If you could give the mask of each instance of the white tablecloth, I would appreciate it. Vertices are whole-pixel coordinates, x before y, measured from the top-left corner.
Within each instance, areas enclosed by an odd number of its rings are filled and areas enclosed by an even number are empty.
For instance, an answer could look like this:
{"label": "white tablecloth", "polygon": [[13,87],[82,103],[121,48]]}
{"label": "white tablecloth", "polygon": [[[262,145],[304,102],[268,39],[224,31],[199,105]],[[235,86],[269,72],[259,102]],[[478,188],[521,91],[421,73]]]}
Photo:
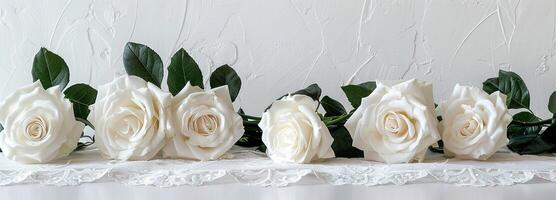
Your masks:
{"label": "white tablecloth", "polygon": [[195,194],[195,197],[230,197],[230,199],[270,199],[290,199],[294,197],[302,199],[333,199],[341,197],[377,197],[423,199],[439,198],[444,199],[455,194],[459,197],[488,197],[492,199],[520,199],[556,197],[556,159],[552,156],[521,156],[508,152],[497,152],[489,161],[477,161],[446,159],[440,154],[429,154],[425,163],[394,164],[390,165],[356,159],[336,158],[317,163],[303,165],[274,163],[259,152],[243,148],[234,148],[223,160],[204,162],[184,160],[172,160],[156,159],[149,161],[133,161],[121,162],[102,159],[97,149],[75,152],[67,158],[51,164],[23,165],[0,157],[0,197],[8,199],[42,199],[48,197],[55,199],[104,199],[109,196],[119,198],[150,199],[161,197],[184,197]]}
{"label": "white tablecloth", "polygon": [[478,200],[486,199],[491,200],[554,200],[556,196],[556,185],[551,183],[533,184],[523,184],[508,186],[484,187],[464,187],[447,184],[431,183],[424,184],[392,185],[385,185],[369,187],[349,185],[335,186],[326,184],[312,185],[300,185],[285,187],[267,187],[247,186],[239,184],[228,184],[206,185],[201,187],[189,186],[181,186],[165,188],[146,186],[129,186],[116,183],[90,183],[77,186],[42,186],[37,184],[9,186],[0,187],[0,199],[11,200],[174,200],[199,200],[208,199],[241,200],[338,200],[362,199],[367,200],[373,199],[388,200],[465,200],[473,199]]}

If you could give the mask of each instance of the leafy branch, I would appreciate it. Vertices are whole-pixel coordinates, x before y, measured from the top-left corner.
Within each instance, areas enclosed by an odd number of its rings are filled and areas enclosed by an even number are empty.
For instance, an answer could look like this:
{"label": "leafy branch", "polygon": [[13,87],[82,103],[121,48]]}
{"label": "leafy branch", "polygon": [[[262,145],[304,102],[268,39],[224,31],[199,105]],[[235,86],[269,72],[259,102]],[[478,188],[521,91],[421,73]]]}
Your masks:
{"label": "leafy branch", "polygon": [[[483,82],[483,90],[490,94],[497,91],[501,92],[507,96],[506,103],[509,109],[522,109],[526,110],[513,115],[513,119],[509,126],[507,131],[509,142],[508,146],[511,150],[520,154],[535,154],[556,152],[556,121],[554,118],[542,119],[535,115],[530,108],[530,95],[526,85],[522,78],[518,74],[509,71],[499,70],[498,77],[490,78]],[[556,92],[553,92],[549,100],[548,109],[551,113],[556,114]],[[548,127],[543,131],[543,127]]]}

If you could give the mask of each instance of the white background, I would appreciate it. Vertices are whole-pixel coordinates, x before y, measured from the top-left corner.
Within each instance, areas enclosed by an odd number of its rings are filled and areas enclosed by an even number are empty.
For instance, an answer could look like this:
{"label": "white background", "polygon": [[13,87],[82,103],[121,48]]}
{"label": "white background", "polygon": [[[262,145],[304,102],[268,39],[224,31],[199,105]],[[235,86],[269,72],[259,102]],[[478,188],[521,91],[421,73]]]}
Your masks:
{"label": "white background", "polygon": [[498,69],[512,70],[522,75],[531,90],[533,110],[547,118],[546,104],[550,93],[555,89],[556,19],[556,1],[549,0],[323,0],[90,0],[0,0],[0,100],[15,89],[31,82],[30,74],[33,56],[42,45],[62,56],[70,66],[72,83],[83,82],[96,86],[111,81],[114,76],[123,74],[122,53],[125,42],[132,41],[147,44],[160,54],[166,67],[172,54],[182,46],[199,62],[206,79],[211,71],[222,64],[231,64],[242,77],[243,85],[237,105],[246,108],[247,113],[258,114],[278,96],[316,82],[322,87],[325,93],[349,105],[338,86],[350,83],[358,83],[375,79],[399,79],[418,78],[434,82],[435,100],[441,100],[447,96],[456,82],[481,86],[482,80],[496,75]]}

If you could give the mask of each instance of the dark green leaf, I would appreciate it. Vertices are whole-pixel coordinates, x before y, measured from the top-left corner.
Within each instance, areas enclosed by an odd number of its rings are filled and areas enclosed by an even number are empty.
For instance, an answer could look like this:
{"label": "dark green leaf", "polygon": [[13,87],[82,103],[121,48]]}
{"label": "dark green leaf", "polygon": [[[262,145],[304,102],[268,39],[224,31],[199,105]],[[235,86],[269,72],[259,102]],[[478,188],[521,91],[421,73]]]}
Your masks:
{"label": "dark green leaf", "polygon": [[549,99],[548,108],[551,113],[556,114],[556,91],[554,91],[551,95]]}
{"label": "dark green leaf", "polygon": [[87,120],[86,122],[87,117],[90,113],[89,106],[95,103],[97,95],[97,90],[86,84],[76,84],[71,86],[66,90],[64,92],[65,97],[71,101],[73,105],[74,114],[77,119],[84,120],[84,124],[91,125]]}
{"label": "dark green leaf", "polygon": [[236,73],[234,69],[227,65],[223,65],[215,70],[211,75],[210,78],[210,82],[211,88],[214,88],[219,87],[224,85],[228,85],[228,87],[232,101],[236,101],[235,100],[239,93],[241,86],[241,80],[237,73]]}
{"label": "dark green leaf", "polygon": [[511,140],[513,136],[532,135],[530,134],[536,135],[541,131],[542,127],[541,125],[529,126],[516,123],[517,122],[515,121],[528,123],[541,121],[542,120],[533,114],[527,111],[523,111],[523,112],[518,113],[513,116],[513,123],[511,123],[508,127],[508,138]]}
{"label": "dark green leaf", "polygon": [[483,84],[483,90],[490,94],[496,91],[499,91],[507,95],[506,105],[511,109],[515,109],[522,108],[529,109],[530,103],[530,97],[529,92],[524,82],[520,76],[513,72],[501,70],[500,69],[498,77],[494,78],[487,79]]}
{"label": "dark green leaf", "polygon": [[556,149],[556,122],[555,124],[551,124],[548,128],[547,127],[539,137],[539,139],[543,141],[542,143],[547,145],[547,151],[551,153],[554,153]]}
{"label": "dark green leaf", "polygon": [[[305,88],[289,94],[290,95],[305,95],[311,97],[313,100],[318,101],[319,101],[322,91],[318,84],[312,84]],[[278,98],[277,99],[277,100],[281,99],[286,96],[288,96],[288,94],[285,94]],[[265,110],[265,111],[269,109],[272,105],[271,103]]]}
{"label": "dark green leaf", "polygon": [[177,95],[189,81],[192,86],[199,86],[200,88],[204,88],[203,82],[203,78],[202,73],[197,64],[191,56],[182,48],[172,56],[171,62],[168,68],[168,78],[167,83],[170,91],[173,95]]}
{"label": "dark green leaf", "polygon": [[259,121],[260,123],[260,118],[247,115],[246,115],[244,111],[240,108],[237,113],[242,117],[245,131],[243,136],[236,143],[236,145],[246,147],[259,147],[262,145],[264,145],[261,138],[262,136],[262,131],[258,126]]}
{"label": "dark green leaf", "polygon": [[332,148],[334,152],[336,157],[345,157],[349,158],[358,157],[363,157],[363,152],[360,150],[352,146],[353,141],[349,133],[345,127],[341,126],[341,127],[334,128],[331,130],[331,134],[334,139],[332,146]]}
{"label": "dark green leaf", "polygon": [[264,142],[262,145],[258,146],[257,150],[261,152],[266,152],[267,148],[265,144],[264,146]]}
{"label": "dark green leaf", "polygon": [[542,119],[536,116],[532,113],[527,111],[523,111],[518,113],[514,115],[513,115],[512,119],[513,121],[526,122],[534,122],[541,121]]}
{"label": "dark green leaf", "polygon": [[281,99],[286,96],[291,95],[303,95],[311,97],[313,100],[318,101],[319,101],[322,91],[318,84],[312,84],[307,87],[303,89],[301,89],[292,93],[287,94],[280,96],[282,97],[277,98],[277,100]]}
{"label": "dark green leaf", "polygon": [[164,72],[163,71],[163,64],[161,59],[159,55],[153,50],[146,45],[130,42],[128,42],[125,47],[123,57],[124,66],[126,71],[129,75],[134,75],[139,77],[160,87],[162,82]]}
{"label": "dark green leaf", "polygon": [[75,149],[73,150],[75,151],[79,151],[83,150],[87,147],[90,146],[89,143],[79,142],[78,143]]}
{"label": "dark green leaf", "polygon": [[308,96],[315,100],[315,101],[319,101],[322,91],[318,84],[312,84],[307,87],[303,89],[297,91],[293,93],[291,93],[291,95],[295,95],[299,94]]}
{"label": "dark green leaf", "polygon": [[521,136],[525,139],[518,141],[520,145],[509,146],[511,150],[516,152],[520,154],[531,154],[550,153],[555,152],[556,148],[556,124],[553,124],[547,128],[542,134],[538,135],[533,135]]}
{"label": "dark green leaf", "polygon": [[33,81],[41,80],[40,81],[43,87],[43,88],[47,89],[53,86],[59,85],[61,90],[65,88],[69,81],[69,69],[67,65],[63,59],[59,56],[43,47],[39,51],[35,56],[33,63],[32,69],[32,73]]}
{"label": "dark green leaf", "polygon": [[324,96],[321,101],[321,104],[324,109],[326,112],[325,116],[327,117],[330,116],[338,116],[347,113],[345,109],[341,103],[333,99],[328,96]]}
{"label": "dark green leaf", "polygon": [[444,154],[444,145],[442,140],[439,140],[438,142],[428,147],[428,149],[432,152],[436,153],[440,153]]}
{"label": "dark green leaf", "polygon": [[95,143],[95,137],[93,136],[85,135],[82,131],[81,138],[82,139],[86,139],[89,141],[83,142],[78,142],[77,148],[73,150],[75,151],[78,151],[83,150],[87,147]]}
{"label": "dark green leaf", "polygon": [[529,148],[528,147],[531,143],[533,141],[539,136],[535,134],[536,135],[530,134],[532,135],[520,135],[512,137],[512,139],[510,139],[510,141],[507,146],[511,151],[521,154],[523,154],[525,148]]}
{"label": "dark green leaf", "polygon": [[262,131],[256,124],[250,123],[245,123],[246,122],[248,121],[244,120],[244,128],[245,130],[244,134],[236,144],[236,145],[246,147],[257,147],[263,145],[262,138],[261,140],[262,135]]}
{"label": "dark green leaf", "polygon": [[483,84],[483,90],[488,93],[490,94],[494,92],[499,91],[498,84],[498,77],[494,77],[496,78],[490,78],[484,81]]}
{"label": "dark green leaf", "polygon": [[361,99],[368,96],[373,92],[376,87],[376,84],[373,80],[369,82],[362,83],[358,85],[349,85],[343,86],[341,87],[346,96],[353,107],[356,108],[361,104]]}
{"label": "dark green leaf", "polygon": [[515,122],[522,122],[526,123],[535,122],[541,121],[541,119],[529,112],[526,111],[515,114],[513,117],[513,121],[508,127],[507,133],[509,141],[508,148],[515,152],[520,153],[524,153],[526,148],[530,149],[532,148],[528,146],[539,136],[539,132],[541,131],[542,127],[541,125],[536,125],[530,126],[521,124]]}

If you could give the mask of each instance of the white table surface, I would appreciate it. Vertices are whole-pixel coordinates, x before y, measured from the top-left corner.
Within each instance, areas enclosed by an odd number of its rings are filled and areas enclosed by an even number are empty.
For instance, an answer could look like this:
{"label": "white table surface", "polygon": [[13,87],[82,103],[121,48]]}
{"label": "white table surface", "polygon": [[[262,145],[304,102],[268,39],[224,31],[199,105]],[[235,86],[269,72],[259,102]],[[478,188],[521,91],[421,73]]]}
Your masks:
{"label": "white table surface", "polygon": [[274,163],[259,152],[241,148],[234,148],[226,159],[206,162],[156,159],[149,161],[132,161],[124,162],[104,160],[96,149],[90,149],[74,153],[67,158],[49,164],[27,165],[16,163],[0,156],[0,199],[55,199],[60,200],[95,199],[213,199],[320,199],[412,199],[501,199],[556,199],[556,158],[552,156],[522,156],[507,152],[499,152],[487,161],[477,161],[446,159],[440,154],[430,154],[424,163],[396,164],[392,165],[355,159],[336,158],[317,163],[303,165]]}
{"label": "white table surface", "polygon": [[342,199],[340,200],[357,199],[406,200],[429,200],[436,199],[443,200],[447,199],[452,200],[484,199],[493,200],[518,200],[539,199],[554,200],[556,196],[556,184],[552,183],[528,184],[521,184],[509,186],[481,187],[469,187],[440,183],[399,185],[363,186],[355,186],[351,185],[335,186],[326,184],[312,185],[300,185],[285,187],[269,187],[247,186],[239,184],[229,184],[205,185],[200,187],[190,186],[183,186],[163,188],[148,186],[129,186],[116,183],[90,183],[77,186],[45,186],[34,184],[30,185],[0,186],[0,199],[15,200],[38,200],[42,199],[49,200],[108,200],[112,199],[121,200],[135,199],[140,200],[187,199],[197,200],[208,199],[249,200],[307,200],[312,199],[325,200]]}

